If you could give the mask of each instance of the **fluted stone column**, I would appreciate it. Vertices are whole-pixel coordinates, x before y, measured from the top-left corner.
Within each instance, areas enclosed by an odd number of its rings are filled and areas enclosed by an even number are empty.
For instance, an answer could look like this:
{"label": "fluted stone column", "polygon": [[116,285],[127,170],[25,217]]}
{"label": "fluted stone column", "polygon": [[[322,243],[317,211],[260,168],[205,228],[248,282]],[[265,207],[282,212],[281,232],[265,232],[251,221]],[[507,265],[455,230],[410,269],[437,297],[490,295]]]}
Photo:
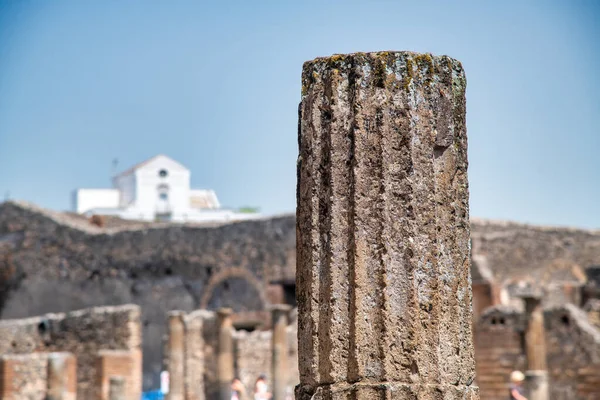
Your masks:
{"label": "fluted stone column", "polygon": [[168,314],[168,361],[169,383],[169,391],[167,397],[168,400],[185,400],[184,372],[185,352],[185,340],[184,313],[180,311],[173,311]]}
{"label": "fluted stone column", "polygon": [[544,315],[540,296],[530,295],[526,295],[521,297],[523,298],[525,305],[526,326],[525,339],[526,354],[527,360],[526,383],[529,395],[528,400],[549,400],[548,375],[546,357]]}
{"label": "fluted stone column", "polygon": [[478,391],[472,384],[475,372],[471,327],[471,305],[467,157],[467,140],[465,124],[465,76],[461,63],[448,57],[404,52],[380,52],[333,56],[305,62],[302,75],[302,99],[299,111],[299,145],[297,203],[297,295],[299,311],[299,354],[300,384],[296,390],[297,399],[477,399]]}
{"label": "fluted stone column", "polygon": [[287,335],[288,317],[291,310],[291,306],[283,304],[272,305],[271,311],[272,315],[272,383],[272,388],[273,400],[285,400],[286,390],[286,386],[288,382],[288,371],[289,371],[287,354],[288,350],[287,341]]}
{"label": "fluted stone column", "polygon": [[73,354],[69,353],[50,353],[48,357],[47,400],[75,400],[76,396],[76,360]]}
{"label": "fluted stone column", "polygon": [[120,376],[111,376],[109,379],[109,400],[127,400],[126,395],[126,388],[125,381],[124,377]]}
{"label": "fluted stone column", "polygon": [[233,337],[232,309],[228,308],[222,308],[217,311],[218,317],[218,325],[219,329],[218,338],[217,361],[217,366],[218,380],[220,392],[220,400],[230,400],[231,396],[231,384],[234,377]]}

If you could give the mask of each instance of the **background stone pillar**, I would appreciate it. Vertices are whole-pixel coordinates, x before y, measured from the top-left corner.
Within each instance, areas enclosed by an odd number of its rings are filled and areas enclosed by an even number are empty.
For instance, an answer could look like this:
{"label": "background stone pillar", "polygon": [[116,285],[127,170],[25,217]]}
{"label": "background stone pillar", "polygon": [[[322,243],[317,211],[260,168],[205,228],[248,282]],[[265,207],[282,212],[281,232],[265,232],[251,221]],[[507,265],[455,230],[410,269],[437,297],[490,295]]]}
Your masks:
{"label": "background stone pillar", "polygon": [[288,317],[291,310],[291,306],[284,304],[279,304],[271,306],[272,320],[272,388],[273,400],[285,400],[286,391],[286,387],[288,383],[288,371],[289,371],[287,354],[288,350],[287,339],[287,335]]}
{"label": "background stone pillar", "polygon": [[465,124],[465,76],[461,63],[448,57],[404,52],[343,54],[304,63],[302,78],[302,99],[299,111],[299,147],[297,201],[297,282],[300,384],[296,389],[297,399],[478,399],[478,390],[472,384],[475,373],[471,325],[471,302],[467,162],[467,140]]}
{"label": "background stone pillar", "polygon": [[218,317],[218,333],[217,368],[218,380],[220,396],[220,400],[230,400],[231,396],[231,384],[234,377],[233,333],[232,312],[231,308],[222,308],[217,311]]}
{"label": "background stone pillar", "polygon": [[543,308],[541,304],[541,296],[531,295],[523,295],[525,306],[526,325],[525,338],[526,356],[527,362],[526,383],[529,394],[528,400],[549,400],[548,374],[547,370],[545,336],[544,317]]}
{"label": "background stone pillar", "polygon": [[73,354],[69,353],[50,353],[48,356],[48,376],[47,385],[48,389],[47,400],[76,400],[77,387],[76,366],[76,360]]}
{"label": "background stone pillar", "polygon": [[120,376],[111,376],[109,379],[109,400],[128,400],[126,396],[126,382],[124,377]]}
{"label": "background stone pillar", "polygon": [[204,349],[203,326],[203,319],[199,316],[192,313],[185,316],[184,320],[185,330],[185,356],[184,369],[185,391],[185,400],[205,400],[204,370]]}
{"label": "background stone pillar", "polygon": [[185,330],[183,318],[185,313],[178,311],[173,311],[168,314],[168,345],[169,349],[168,353],[169,391],[167,397],[168,400],[184,400],[184,369],[185,347]]}

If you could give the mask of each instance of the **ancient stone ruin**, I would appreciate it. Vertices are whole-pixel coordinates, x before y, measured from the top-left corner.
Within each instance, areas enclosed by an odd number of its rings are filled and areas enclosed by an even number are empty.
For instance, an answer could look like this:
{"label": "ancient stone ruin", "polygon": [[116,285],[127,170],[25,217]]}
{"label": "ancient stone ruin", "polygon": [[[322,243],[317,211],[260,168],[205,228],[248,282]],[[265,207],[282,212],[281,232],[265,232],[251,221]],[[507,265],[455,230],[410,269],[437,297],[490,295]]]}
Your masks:
{"label": "ancient stone ruin", "polygon": [[140,307],[143,338],[144,388],[158,388],[163,356],[159,350],[167,330],[165,315],[172,310],[192,311],[198,309],[216,310],[222,306],[234,309],[234,325],[270,327],[269,304],[295,303],[294,285],[284,284],[295,281],[295,219],[291,216],[215,226],[156,224],[152,226],[110,221],[101,229],[82,218],[38,208],[29,204],[8,202],[0,204],[0,317],[4,319],[21,318],[56,312],[66,312],[96,306],[136,304]]}
{"label": "ancient stone ruin", "polygon": [[337,55],[304,63],[302,76],[303,92],[300,108],[297,207],[297,278],[300,385],[296,393],[298,399],[384,398],[403,399],[478,398],[472,341],[467,162],[467,141],[465,125],[465,75],[460,63],[450,58],[404,52]]}
{"label": "ancient stone ruin", "polygon": [[469,220],[465,119],[465,77],[460,63],[450,58],[403,52],[381,52],[322,57],[304,64],[300,113],[297,221],[293,215],[247,222],[211,226],[135,223],[108,218],[100,224],[75,215],[44,210],[24,203],[4,202],[0,209],[0,398],[15,400],[139,400],[142,390],[156,389],[165,370],[170,377],[168,400],[207,400],[229,398],[232,377],[240,378],[249,400],[256,377],[265,373],[275,400],[287,400],[294,386],[297,399],[475,399],[506,400],[511,370],[525,371],[530,400],[600,400],[600,231],[542,227],[498,221]]}
{"label": "ancient stone ruin", "polygon": [[234,377],[239,378],[247,389],[249,399],[255,378],[262,374],[267,375],[268,381],[273,383],[273,399],[285,400],[285,394],[298,383],[297,343],[296,320],[289,323],[290,313],[289,306],[278,305],[273,307],[273,330],[255,331],[236,330],[233,326],[231,310],[226,308],[220,309],[216,312],[205,310],[198,310],[188,313],[176,310],[168,314],[169,330],[166,342],[165,365],[170,375],[170,386],[167,400],[177,400],[231,399],[231,382]]}
{"label": "ancient stone ruin", "polygon": [[109,400],[110,378],[117,375],[122,378],[127,399],[139,399],[141,395],[142,366],[140,315],[139,306],[126,305],[116,307],[101,307],[61,314],[53,314],[17,320],[0,320],[0,398],[17,400],[26,399],[42,400],[48,398],[54,400],[91,399]]}

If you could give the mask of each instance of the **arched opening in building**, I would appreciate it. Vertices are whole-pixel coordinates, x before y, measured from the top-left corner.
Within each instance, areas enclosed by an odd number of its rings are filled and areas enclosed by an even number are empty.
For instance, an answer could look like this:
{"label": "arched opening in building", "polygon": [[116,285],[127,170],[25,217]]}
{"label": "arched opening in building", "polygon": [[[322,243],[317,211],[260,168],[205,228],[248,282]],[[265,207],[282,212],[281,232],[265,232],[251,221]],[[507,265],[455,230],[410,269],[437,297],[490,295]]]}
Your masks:
{"label": "arched opening in building", "polygon": [[214,286],[206,305],[208,309],[215,310],[222,307],[226,307],[231,308],[235,313],[264,310],[265,306],[264,302],[258,288],[243,277],[233,276],[221,281]]}

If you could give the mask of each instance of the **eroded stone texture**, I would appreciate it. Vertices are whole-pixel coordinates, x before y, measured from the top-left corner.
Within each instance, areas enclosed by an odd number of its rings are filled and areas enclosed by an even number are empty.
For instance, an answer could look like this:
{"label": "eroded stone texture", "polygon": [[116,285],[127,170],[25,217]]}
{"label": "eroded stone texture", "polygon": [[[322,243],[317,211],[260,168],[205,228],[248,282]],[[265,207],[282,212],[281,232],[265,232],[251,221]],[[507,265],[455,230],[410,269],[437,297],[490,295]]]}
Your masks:
{"label": "eroded stone texture", "polygon": [[465,125],[465,75],[460,63],[448,57],[405,52],[334,55],[304,63],[302,79],[303,90],[299,113],[299,136],[297,232],[297,294],[299,309],[299,350],[300,382],[296,398],[337,399],[350,395],[357,399],[388,398],[398,399],[477,398],[477,389],[470,386],[474,378],[474,363],[471,326],[471,303],[466,130]]}
{"label": "eroded stone texture", "polygon": [[291,306],[283,304],[278,304],[271,307],[272,315],[272,344],[271,348],[272,354],[272,369],[273,391],[272,389],[273,400],[284,400],[286,397],[286,387],[288,380],[288,348],[287,337],[288,317],[291,310]]}

